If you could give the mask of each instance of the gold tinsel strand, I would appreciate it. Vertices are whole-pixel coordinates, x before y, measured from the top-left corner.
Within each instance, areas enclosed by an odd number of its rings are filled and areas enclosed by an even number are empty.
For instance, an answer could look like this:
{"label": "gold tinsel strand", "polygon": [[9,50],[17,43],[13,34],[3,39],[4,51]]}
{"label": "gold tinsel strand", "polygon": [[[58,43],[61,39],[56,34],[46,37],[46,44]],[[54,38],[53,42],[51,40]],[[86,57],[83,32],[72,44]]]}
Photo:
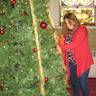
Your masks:
{"label": "gold tinsel strand", "polygon": [[[57,39],[56,36],[57,38],[56,34],[57,30],[56,31],[55,25],[53,20],[54,20],[52,17],[51,11],[49,7],[48,10],[47,10],[49,14],[49,17],[51,25],[52,26],[54,30],[53,29],[54,33],[54,38],[56,43],[57,43]],[[64,82],[67,87],[67,74],[66,76],[66,80]],[[66,67],[63,63],[63,69],[66,70]]]}
{"label": "gold tinsel strand", "polygon": [[33,0],[29,0],[31,13],[33,19],[33,23],[35,28],[34,29],[35,39],[37,48],[38,52],[37,50],[38,58],[38,62],[40,63],[38,63],[40,75],[41,79],[40,86],[40,91],[42,95],[43,96],[45,96],[44,84],[45,82],[44,81],[43,68],[41,64],[41,55],[40,46],[39,37],[38,30],[37,19],[34,12],[34,5]]}

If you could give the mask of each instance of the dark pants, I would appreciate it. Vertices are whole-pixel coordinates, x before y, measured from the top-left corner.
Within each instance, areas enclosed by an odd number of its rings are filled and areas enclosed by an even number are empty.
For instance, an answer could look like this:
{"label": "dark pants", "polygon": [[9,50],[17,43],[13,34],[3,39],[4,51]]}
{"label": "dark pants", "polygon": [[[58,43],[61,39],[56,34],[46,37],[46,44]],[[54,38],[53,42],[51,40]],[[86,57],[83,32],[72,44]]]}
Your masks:
{"label": "dark pants", "polygon": [[77,71],[76,73],[77,69],[77,65],[72,64],[72,62],[69,63],[70,69],[70,75],[72,84],[73,92],[74,95],[72,96],[80,96],[80,89],[81,89],[83,96],[89,96],[89,92],[88,79],[89,70],[86,71],[81,77],[77,77],[77,73],[76,75]]}

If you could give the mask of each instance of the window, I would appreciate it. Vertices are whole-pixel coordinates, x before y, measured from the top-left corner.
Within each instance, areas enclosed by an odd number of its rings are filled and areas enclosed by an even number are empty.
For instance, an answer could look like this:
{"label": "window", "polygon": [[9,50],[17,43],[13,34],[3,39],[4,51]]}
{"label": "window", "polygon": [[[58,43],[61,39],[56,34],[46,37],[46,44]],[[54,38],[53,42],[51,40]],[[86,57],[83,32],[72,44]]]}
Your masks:
{"label": "window", "polygon": [[95,26],[96,25],[96,21],[95,19],[96,17],[95,16],[96,12],[95,14],[96,10],[96,6],[95,8],[96,0],[60,0],[60,5],[61,11],[60,22],[62,23],[63,22],[63,18],[64,14],[69,13],[67,12],[72,12],[76,15],[79,20],[80,20],[81,24],[88,25],[89,25],[92,26],[90,25]]}

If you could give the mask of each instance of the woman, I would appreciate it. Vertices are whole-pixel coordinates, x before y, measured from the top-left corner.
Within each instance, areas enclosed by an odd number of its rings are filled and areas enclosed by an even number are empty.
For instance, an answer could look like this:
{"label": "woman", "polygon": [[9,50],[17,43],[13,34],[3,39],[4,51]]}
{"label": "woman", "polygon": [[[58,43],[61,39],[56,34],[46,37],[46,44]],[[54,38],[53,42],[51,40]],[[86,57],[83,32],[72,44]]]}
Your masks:
{"label": "woman", "polygon": [[63,19],[67,27],[66,28],[68,27],[69,31],[65,36],[64,38],[66,39],[60,40],[59,38],[58,44],[59,48],[61,51],[64,57],[64,60],[67,68],[68,74],[68,75],[70,78],[72,83],[73,93],[74,95],[72,96],[80,96],[80,88],[82,91],[83,96],[89,96],[89,91],[88,80],[88,76],[90,68],[90,67],[93,63],[92,55],[91,54],[88,43],[88,32],[85,26],[80,25],[80,22],[79,21],[73,13],[67,13],[64,17],[64,19]]}

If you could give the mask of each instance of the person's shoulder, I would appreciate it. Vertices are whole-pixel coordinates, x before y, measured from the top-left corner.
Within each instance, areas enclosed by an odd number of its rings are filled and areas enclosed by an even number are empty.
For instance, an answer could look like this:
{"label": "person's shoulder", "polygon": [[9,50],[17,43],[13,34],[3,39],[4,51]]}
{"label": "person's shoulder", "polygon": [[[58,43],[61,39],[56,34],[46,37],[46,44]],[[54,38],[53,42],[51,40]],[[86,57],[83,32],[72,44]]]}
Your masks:
{"label": "person's shoulder", "polygon": [[80,25],[79,28],[81,30],[87,30],[86,26],[82,25]]}
{"label": "person's shoulder", "polygon": [[87,26],[81,25],[79,30],[80,34],[84,35],[82,34],[87,35],[88,35],[88,31],[86,27]]}
{"label": "person's shoulder", "polygon": [[75,34],[75,35],[80,34],[88,33],[86,26],[82,25],[80,25]]}

